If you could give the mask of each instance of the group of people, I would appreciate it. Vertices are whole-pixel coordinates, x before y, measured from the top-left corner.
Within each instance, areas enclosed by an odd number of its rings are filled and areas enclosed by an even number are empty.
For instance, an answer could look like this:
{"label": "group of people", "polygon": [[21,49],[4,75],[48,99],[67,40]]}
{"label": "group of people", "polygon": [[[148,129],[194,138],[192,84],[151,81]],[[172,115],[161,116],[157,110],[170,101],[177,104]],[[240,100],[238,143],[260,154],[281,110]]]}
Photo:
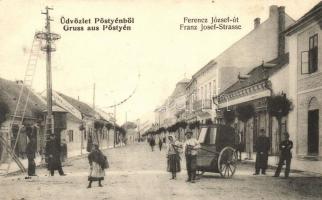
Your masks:
{"label": "group of people", "polygon": [[[152,137],[148,139],[148,141],[152,151],[154,151],[154,147],[156,144],[155,138],[152,136]],[[159,136],[158,144],[160,152],[162,149],[163,143],[166,143],[165,138],[166,137],[160,138]]]}
{"label": "group of people", "polygon": [[[259,175],[260,173],[264,175],[266,174],[266,170],[268,166],[268,155],[270,147],[270,143],[269,139],[266,135],[265,137],[265,133],[264,129],[260,129],[260,134],[256,141],[256,149],[257,151],[256,156],[255,171],[254,175]],[[292,156],[291,150],[293,147],[293,143],[289,138],[289,134],[285,132],[285,139],[280,143],[279,148],[280,150],[280,154],[278,166],[273,177],[279,177],[282,167],[284,164],[286,165],[285,170],[285,178],[289,177],[290,168]]]}
{"label": "group of people", "polygon": [[[99,146],[96,142],[91,145],[91,150],[88,156],[88,158],[90,169],[88,179],[89,183],[87,188],[91,188],[94,181],[98,181],[98,186],[101,187],[103,186],[101,182],[104,180],[105,173],[105,169],[109,167],[108,161],[106,156],[100,151]],[[51,134],[47,143],[46,148],[46,156],[47,168],[51,176],[55,176],[54,175],[55,170],[57,170],[60,176],[66,176],[62,168],[62,162],[61,151],[65,151],[61,147],[55,135]],[[31,176],[36,176],[36,166],[35,162],[36,146],[36,140],[30,136],[29,141],[26,148],[26,152],[28,160],[28,177],[25,178],[29,180]]]}
{"label": "group of people", "polygon": [[176,173],[180,172],[181,170],[180,162],[181,160],[180,153],[181,153],[180,149],[183,149],[186,161],[187,177],[188,175],[187,182],[195,183],[197,166],[197,151],[200,146],[199,142],[194,138],[192,136],[192,132],[188,130],[185,134],[186,138],[185,142],[182,145],[180,142],[176,141],[174,136],[170,135],[168,137],[169,141],[167,149],[167,171],[171,173],[172,175],[171,179],[176,179]]}
{"label": "group of people", "polygon": [[[194,138],[192,138],[192,132],[188,130],[185,134],[186,138],[185,142],[183,144],[177,141],[173,135],[168,135],[169,142],[167,148],[167,171],[171,173],[172,176],[171,179],[176,179],[176,173],[181,171],[180,161],[181,161],[180,153],[183,152],[185,156],[187,173],[188,177],[186,181],[188,182],[195,183],[197,166],[197,151],[200,147],[199,142]],[[260,129],[260,134],[256,141],[256,149],[257,151],[255,167],[255,171],[254,175],[259,175],[260,172],[265,175],[268,164],[268,155],[270,147],[270,143],[269,139],[265,134],[264,129]],[[285,174],[285,178],[289,177],[290,168],[291,160],[292,156],[291,151],[293,144],[291,140],[289,140],[289,134],[285,132],[285,139],[280,144],[280,156],[278,166],[275,172],[274,177],[279,177],[282,167],[286,163]]]}

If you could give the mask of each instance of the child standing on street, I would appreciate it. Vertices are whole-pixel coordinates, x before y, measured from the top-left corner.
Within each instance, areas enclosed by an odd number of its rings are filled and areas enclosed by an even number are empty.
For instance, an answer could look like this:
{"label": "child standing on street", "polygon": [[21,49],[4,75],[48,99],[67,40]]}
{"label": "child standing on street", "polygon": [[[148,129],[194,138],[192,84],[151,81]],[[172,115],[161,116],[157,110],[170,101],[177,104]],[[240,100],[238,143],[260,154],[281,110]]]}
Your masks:
{"label": "child standing on street", "polygon": [[106,169],[109,167],[108,164],[106,156],[99,150],[99,148],[98,144],[93,144],[91,153],[88,156],[88,158],[90,166],[90,173],[88,178],[89,184],[87,188],[91,188],[91,185],[93,181],[98,181],[98,183],[99,187],[103,187],[101,183],[102,180],[104,180],[105,173],[104,169]]}

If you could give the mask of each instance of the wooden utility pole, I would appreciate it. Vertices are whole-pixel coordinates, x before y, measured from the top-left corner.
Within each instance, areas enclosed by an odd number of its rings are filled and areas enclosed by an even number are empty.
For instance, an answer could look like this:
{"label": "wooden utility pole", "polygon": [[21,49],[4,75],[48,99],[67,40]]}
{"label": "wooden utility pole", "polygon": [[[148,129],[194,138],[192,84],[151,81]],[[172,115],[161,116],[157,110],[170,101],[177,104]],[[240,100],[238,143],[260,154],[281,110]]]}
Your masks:
{"label": "wooden utility pole", "polygon": [[46,50],[45,48],[46,54],[46,62],[47,88],[47,112],[48,130],[47,128],[48,133],[54,134],[54,129],[52,126],[53,117],[52,114],[52,80],[51,61],[51,52],[53,51],[51,43],[50,21],[52,21],[52,20],[49,15],[49,10],[52,10],[52,8],[46,7],[46,12],[42,13],[42,14],[46,15],[46,27],[45,25],[46,33]]}
{"label": "wooden utility pole", "polygon": [[95,110],[95,84],[94,82],[93,89],[93,110]]}
{"label": "wooden utility pole", "polygon": [[113,146],[115,149],[116,143],[116,139],[117,135],[116,128],[116,104],[114,104],[114,121],[113,119],[114,127],[114,142]]}
{"label": "wooden utility pole", "polygon": [[[46,52],[46,79],[47,85],[46,83],[47,95],[47,113],[44,138],[44,145],[45,143],[44,148],[46,144],[47,138],[50,134],[54,134],[54,124],[52,112],[52,81],[51,60],[51,52],[55,51],[56,50],[52,45],[54,41],[60,39],[60,35],[55,33],[52,33],[50,27],[50,22],[53,21],[49,15],[49,10],[53,10],[53,8],[49,8],[47,5],[46,10],[47,11],[40,13],[46,15],[46,20],[45,31],[36,33],[36,36],[38,39],[45,40],[45,46],[40,49],[45,52]],[[45,148],[43,149],[44,151],[42,152],[45,152]]]}

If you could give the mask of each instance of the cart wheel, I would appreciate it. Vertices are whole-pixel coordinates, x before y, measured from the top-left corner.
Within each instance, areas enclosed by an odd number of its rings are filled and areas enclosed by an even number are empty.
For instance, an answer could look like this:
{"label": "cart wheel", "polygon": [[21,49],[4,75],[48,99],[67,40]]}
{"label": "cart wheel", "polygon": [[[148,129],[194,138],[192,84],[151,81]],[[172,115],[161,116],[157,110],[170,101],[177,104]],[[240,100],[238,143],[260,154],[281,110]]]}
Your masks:
{"label": "cart wheel", "polygon": [[236,150],[231,147],[226,147],[221,150],[221,151],[218,158],[218,169],[221,176],[225,178],[231,178],[234,174],[236,170],[237,166],[237,156],[235,151]]}

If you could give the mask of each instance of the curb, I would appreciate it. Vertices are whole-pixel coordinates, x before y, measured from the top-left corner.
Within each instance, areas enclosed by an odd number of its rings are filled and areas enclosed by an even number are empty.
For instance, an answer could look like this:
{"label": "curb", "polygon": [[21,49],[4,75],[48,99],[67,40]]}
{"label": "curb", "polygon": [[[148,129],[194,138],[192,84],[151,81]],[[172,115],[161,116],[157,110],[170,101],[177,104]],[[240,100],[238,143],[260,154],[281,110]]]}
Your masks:
{"label": "curb", "polygon": [[[310,176],[322,176],[322,174],[320,173],[313,172],[300,170],[296,169],[290,169],[290,173],[299,173]],[[241,164],[250,165],[254,166],[255,164],[255,160],[243,160],[238,162]],[[277,166],[276,165],[268,164],[268,169],[275,170],[277,169]]]}
{"label": "curb", "polygon": [[[85,157],[90,153],[88,152],[85,153],[81,154],[83,155],[78,155],[72,156],[67,159],[67,162],[63,163],[62,162],[62,167],[67,166],[72,166],[67,163],[69,162],[81,159]],[[24,173],[19,170],[16,171],[10,172],[6,174],[0,174],[0,178],[1,176],[6,177],[14,176],[24,174],[26,173]],[[39,163],[35,166],[39,169],[47,168],[46,167],[43,163]],[[106,148],[101,150],[104,151],[110,149],[117,149],[115,148]]]}

